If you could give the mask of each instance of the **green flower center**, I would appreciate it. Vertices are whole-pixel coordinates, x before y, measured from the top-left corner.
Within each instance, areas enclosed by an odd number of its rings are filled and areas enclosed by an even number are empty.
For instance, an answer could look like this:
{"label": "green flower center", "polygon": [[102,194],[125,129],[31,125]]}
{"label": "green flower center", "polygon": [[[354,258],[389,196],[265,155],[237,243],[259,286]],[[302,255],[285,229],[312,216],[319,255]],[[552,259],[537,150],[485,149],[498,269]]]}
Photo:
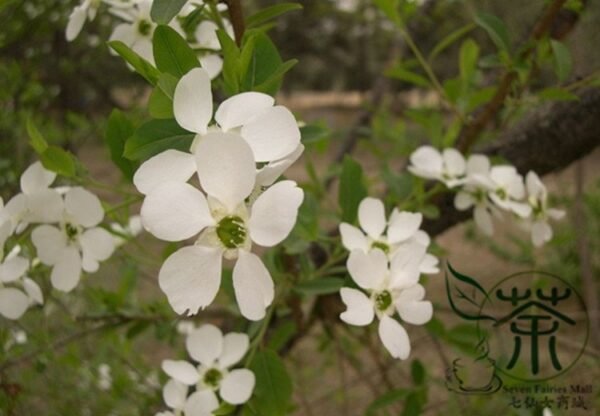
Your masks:
{"label": "green flower center", "polygon": [[377,248],[381,250],[385,253],[388,254],[390,250],[390,249],[389,245],[383,242],[379,241],[374,241],[371,246],[373,249]]}
{"label": "green flower center", "polygon": [[507,192],[503,189],[498,189],[496,192],[497,195],[502,199],[506,199],[508,195],[507,196]]}
{"label": "green flower center", "polygon": [[377,293],[374,298],[375,304],[377,309],[382,312],[386,311],[390,306],[392,303],[392,297],[390,292],[386,290],[383,291],[378,293]]}
{"label": "green flower center", "polygon": [[229,216],[222,219],[219,223],[216,229],[217,235],[224,246],[231,249],[239,247],[245,242],[247,233],[242,219],[237,216]]}
{"label": "green flower center", "polygon": [[152,28],[152,23],[147,20],[143,19],[138,22],[138,31],[141,35],[145,36],[149,36],[151,34]]}
{"label": "green flower center", "polygon": [[213,388],[217,388],[219,385],[223,377],[222,373],[218,370],[213,368],[213,369],[208,370],[204,375],[203,380],[204,384]]}
{"label": "green flower center", "polygon": [[69,241],[74,241],[78,235],[79,231],[78,227],[77,227],[70,223],[66,223],[64,229],[66,234]]}

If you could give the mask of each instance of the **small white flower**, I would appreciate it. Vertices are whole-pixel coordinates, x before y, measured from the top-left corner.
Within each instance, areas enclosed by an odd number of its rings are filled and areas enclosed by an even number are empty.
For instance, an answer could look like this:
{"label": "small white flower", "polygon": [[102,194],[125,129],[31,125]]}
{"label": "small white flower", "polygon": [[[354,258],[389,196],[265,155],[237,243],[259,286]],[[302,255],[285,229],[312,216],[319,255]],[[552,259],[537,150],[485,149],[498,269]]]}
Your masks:
{"label": "small white flower", "polygon": [[[136,185],[141,192],[147,192],[141,211],[143,225],[151,234],[164,241],[180,241],[196,237],[195,245],[182,247],[166,260],[159,273],[159,283],[176,313],[194,314],[212,302],[220,287],[222,258],[237,259],[233,271],[233,283],[238,304],[242,315],[251,320],[261,320],[274,297],[274,288],[270,274],[258,256],[250,252],[253,243],[265,247],[272,247],[285,239],[291,231],[296,221],[298,209],[303,199],[303,191],[292,181],[279,181],[251,202],[247,200],[255,188],[256,172],[252,151],[248,145],[239,135],[233,133],[213,132],[204,136],[196,146],[194,159],[190,160],[186,153],[169,150],[148,161],[139,168],[145,170],[144,181],[137,175]],[[200,184],[207,195],[186,182],[197,171]],[[179,160],[178,170],[169,170],[170,181],[165,182],[162,173],[168,171],[164,166],[173,166],[172,160]]]}
{"label": "small white flower", "polygon": [[564,217],[565,212],[557,209],[548,208],[547,201],[547,190],[537,174],[531,170],[526,177],[527,196],[528,195],[527,201],[531,207],[532,211],[532,217],[528,225],[530,226],[532,243],[536,246],[541,246],[552,238],[553,233],[548,221],[550,219],[558,220]]}
{"label": "small white flower", "polygon": [[184,335],[188,335],[196,329],[196,325],[191,321],[187,320],[182,320],[177,324],[176,328],[179,333]]}
{"label": "small white flower", "polygon": [[477,174],[473,175],[474,180],[484,187],[488,188],[488,196],[493,203],[498,207],[506,211],[512,212],[522,218],[528,217],[531,213],[531,207],[526,203],[522,202],[525,197],[525,187],[523,177],[519,174],[514,166],[506,165],[492,166],[488,176]]}
{"label": "small white flower", "polygon": [[[205,49],[208,51],[220,52],[221,46],[217,36],[218,27],[214,22],[207,20],[203,20],[196,28],[194,35],[194,41],[192,45],[194,48]],[[212,52],[206,52],[199,58],[201,66],[206,70],[211,80],[217,77],[221,72],[223,65],[223,61],[220,55]],[[228,34],[233,38],[233,28],[227,19],[222,19]]]}
{"label": "small white flower", "polygon": [[466,166],[464,156],[455,149],[451,148],[444,149],[442,153],[430,146],[421,146],[409,156],[411,164],[407,169],[415,175],[426,179],[437,180],[445,183],[447,187],[451,188],[463,184]]}
{"label": "small white flower", "polygon": [[432,302],[423,300],[425,293],[424,288],[418,284],[420,273],[419,267],[425,254],[425,248],[417,243],[411,243],[397,251],[389,266],[387,257],[383,251],[376,249],[366,253],[360,250],[352,251],[347,263],[349,273],[361,290],[349,288],[342,288],[340,294],[348,309],[339,316],[342,320],[352,325],[365,326],[370,324],[376,315],[379,319],[379,335],[383,344],[394,358],[407,359],[410,353],[410,341],[405,329],[393,316],[397,313],[403,321],[416,325],[423,325],[431,319],[433,312]]}
{"label": "small white flower", "polygon": [[[341,223],[339,227],[343,246],[350,251],[360,250],[366,253],[377,248],[385,252],[391,259],[397,250],[404,245],[416,242],[427,248],[430,243],[430,239],[426,232],[419,229],[422,222],[422,214],[402,211],[394,209],[388,222],[385,216],[385,210],[383,202],[378,199],[367,197],[361,201],[358,211],[358,219],[361,229],[346,223]],[[438,261],[435,256],[428,254],[423,258],[422,273],[439,273],[437,266]]]}
{"label": "small white flower", "polygon": [[201,136],[211,131],[231,132],[240,135],[248,144],[252,150],[256,162],[270,162],[282,160],[295,152],[300,144],[300,131],[294,116],[286,107],[274,105],[274,99],[266,94],[255,92],[246,92],[231,97],[220,104],[214,116],[216,123],[208,128],[213,117],[213,101],[209,74],[203,68],[195,68],[182,77],[178,83],[174,95],[174,112],[177,122],[184,128]]}
{"label": "small white flower", "polygon": [[10,220],[11,226],[11,232],[21,233],[30,223],[49,223],[58,221],[61,215],[62,209],[62,199],[59,193],[55,189],[49,188],[56,178],[56,174],[45,169],[40,162],[35,162],[23,173],[20,179],[21,192],[10,199],[4,207],[0,209],[0,225]]}
{"label": "small white flower", "polygon": [[86,20],[91,21],[95,19],[97,12],[102,0],[83,0],[79,5],[75,7],[69,17],[66,29],[66,38],[68,42],[73,41],[80,33]]}
{"label": "small white flower", "polygon": [[[230,333],[224,336],[217,327],[207,324],[198,328],[187,337],[186,346],[189,355],[198,365],[182,360],[177,361],[171,360],[164,360],[161,367],[172,379],[165,387],[163,394],[165,401],[170,408],[177,410],[184,409],[185,415],[209,416],[219,405],[217,394],[226,402],[235,405],[243,404],[251,397],[255,384],[255,377],[252,371],[245,369],[230,369],[243,358],[249,348],[249,340],[247,335],[242,333]],[[186,398],[188,386],[195,386],[196,391]]]}
{"label": "small white flower", "polygon": [[[132,215],[129,219],[127,225],[124,226],[118,223],[113,223],[110,225],[110,229],[121,235],[113,235],[114,240],[115,248],[121,246],[131,239],[132,239],[139,235],[143,231],[143,227],[140,215]],[[130,238],[125,238],[124,236],[128,236]]]}
{"label": "small white flower", "polygon": [[98,197],[90,192],[80,187],[75,187],[68,190],[64,196],[64,202],[58,226],[44,225],[38,226],[32,233],[32,241],[37,250],[37,254],[41,262],[52,267],[51,280],[52,284],[56,289],[67,292],[71,291],[79,282],[81,270],[91,273],[97,271],[100,262],[109,258],[114,250],[114,239],[109,232],[97,226],[102,220],[104,216],[104,212]]}
{"label": "small white flower", "polygon": [[19,319],[31,305],[43,303],[43,295],[39,286],[31,279],[24,275],[29,268],[29,262],[26,258],[19,256],[20,250],[19,246],[14,247],[7,256],[3,260],[3,244],[0,248],[0,315],[13,320]]}

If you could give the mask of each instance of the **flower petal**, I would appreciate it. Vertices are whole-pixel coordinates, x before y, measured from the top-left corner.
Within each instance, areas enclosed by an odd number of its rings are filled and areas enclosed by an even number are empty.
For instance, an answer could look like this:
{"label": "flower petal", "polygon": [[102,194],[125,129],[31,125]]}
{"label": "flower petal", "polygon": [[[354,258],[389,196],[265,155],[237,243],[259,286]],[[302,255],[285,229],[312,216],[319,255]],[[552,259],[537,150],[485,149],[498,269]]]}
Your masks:
{"label": "flower petal", "polygon": [[187,182],[196,171],[196,165],[194,156],[190,153],[169,149],[145,161],[137,170],[133,178],[133,182],[140,193],[147,194],[159,185],[169,181],[182,182]]}
{"label": "flower petal", "polygon": [[26,311],[29,305],[29,298],[21,291],[14,288],[0,288],[0,315],[1,315],[8,319],[15,320],[20,318]]}
{"label": "flower petal", "polygon": [[200,134],[205,134],[209,123],[212,117],[213,106],[210,76],[205,69],[199,68],[194,68],[182,77],[179,81],[174,92],[173,103],[175,118],[180,126],[190,131]]}
{"label": "flower petal", "polygon": [[239,135],[232,133],[213,132],[202,137],[196,147],[195,152],[199,180],[205,192],[210,196],[215,198],[232,211],[252,192],[255,184],[256,169],[252,151],[248,145]]}
{"label": "flower petal", "polygon": [[407,359],[410,354],[410,343],[408,335],[406,331],[401,324],[387,315],[383,315],[380,322],[378,330],[380,338],[385,347],[394,358]]}
{"label": "flower petal", "polygon": [[201,390],[195,392],[188,397],[184,409],[184,416],[212,416],[214,411],[219,407],[219,401],[215,394],[212,390]]}
{"label": "flower petal", "polygon": [[411,166],[408,167],[408,170],[417,176],[429,179],[439,179],[441,176],[443,164],[442,156],[438,150],[430,146],[421,146],[410,155]]}
{"label": "flower petal", "polygon": [[260,258],[254,254],[240,249],[238,259],[233,270],[233,284],[236,298],[241,314],[249,320],[257,321],[263,319],[266,313],[266,308],[272,303],[274,296],[274,285],[270,274]]}
{"label": "flower petal", "polygon": [[247,369],[236,369],[227,374],[221,383],[220,390],[219,392],[222,398],[227,402],[231,404],[238,405],[247,402],[252,394],[256,382],[254,373]]}
{"label": "flower petal", "polygon": [[177,313],[192,315],[197,313],[199,309],[208,306],[214,299],[220,286],[222,257],[219,249],[208,247],[190,246],[181,248],[170,256],[164,263],[159,272],[159,285],[167,297],[170,304]]}
{"label": "flower petal", "polygon": [[457,210],[463,211],[468,209],[474,205],[476,201],[472,194],[464,191],[459,191],[455,196],[454,201],[454,205]]}
{"label": "flower petal", "polygon": [[412,242],[402,246],[397,250],[395,252],[390,265],[392,279],[391,286],[395,288],[406,288],[418,282],[420,274],[420,265],[425,255],[426,249],[423,245],[416,242]]}
{"label": "flower petal", "polygon": [[44,168],[41,162],[38,161],[29,166],[22,175],[20,179],[20,184],[22,192],[26,194],[29,194],[46,189],[52,184],[56,177],[56,174]]}
{"label": "flower petal", "polygon": [[30,299],[31,303],[43,304],[44,302],[43,292],[37,283],[31,279],[26,276],[23,280],[23,287],[26,293]]}
{"label": "flower petal", "polygon": [[439,261],[436,257],[432,255],[427,253],[423,258],[420,264],[419,269],[420,273],[427,274],[436,274],[440,272],[438,267]]}
{"label": "flower petal", "polygon": [[431,302],[427,301],[418,301],[416,302],[410,302],[399,305],[397,305],[397,309],[399,314],[403,321],[407,322],[414,325],[422,325],[430,321],[433,315],[433,307]]}
{"label": "flower petal", "polygon": [[29,222],[47,223],[58,222],[62,219],[65,205],[64,204],[62,196],[54,189],[49,188],[36,191],[28,195],[26,199],[28,214],[25,219]]}
{"label": "flower petal", "polygon": [[75,7],[69,17],[66,29],[66,40],[70,42],[74,40],[78,36],[82,29],[87,17],[87,9],[81,6]]}
{"label": "flower petal", "polygon": [[491,165],[488,157],[484,155],[478,154],[473,154],[469,156],[467,163],[466,170],[469,175],[477,174],[484,175],[488,175]]}
{"label": "flower petal", "polygon": [[164,372],[171,377],[179,382],[189,386],[196,384],[199,381],[200,377],[199,373],[195,366],[188,362],[183,360],[164,360],[161,366]]}
{"label": "flower petal", "polygon": [[211,324],[206,324],[194,330],[186,337],[186,348],[190,356],[196,361],[207,367],[211,367],[217,358],[221,355],[223,348],[223,335],[220,329]]}
{"label": "flower petal", "polygon": [[305,148],[301,143],[292,153],[281,159],[269,163],[257,172],[256,185],[265,187],[271,185],[294,163],[300,158]]}
{"label": "flower petal", "polygon": [[68,190],[65,196],[65,209],[76,223],[85,227],[93,227],[100,223],[104,217],[104,211],[98,197],[85,189],[80,187],[76,187]]}
{"label": "flower petal", "polygon": [[361,250],[366,252],[369,248],[367,238],[360,229],[349,224],[345,223],[341,223],[339,227],[342,243],[345,248],[350,251],[355,250]]}
{"label": "flower petal", "polygon": [[370,324],[374,318],[374,306],[372,301],[361,291],[350,288],[342,288],[340,291],[341,298],[348,309],[339,315],[341,320],[349,324],[359,326],[364,326]]}
{"label": "flower petal", "polygon": [[34,229],[31,236],[32,241],[37,251],[37,256],[41,262],[47,265],[54,265],[60,255],[66,246],[67,242],[65,234],[56,227],[48,225],[41,225]]}
{"label": "flower petal", "polygon": [[29,261],[23,257],[19,256],[15,256],[11,258],[7,258],[4,262],[0,264],[0,282],[4,283],[8,283],[16,280],[23,276],[29,267]]}
{"label": "flower petal", "polygon": [[421,225],[423,217],[421,213],[402,212],[396,211],[395,212],[390,219],[390,224],[387,231],[388,243],[394,244],[408,239],[414,235]]}
{"label": "flower petal", "polygon": [[252,206],[250,219],[248,224],[251,238],[254,242],[262,246],[271,247],[283,241],[289,234],[296,223],[299,208],[302,203],[304,196],[303,192],[294,181],[281,181],[270,187],[261,195],[257,199]]}
{"label": "flower petal", "polygon": [[494,229],[492,218],[487,208],[483,205],[477,205],[473,211],[474,217],[475,222],[480,230],[482,230],[485,234],[489,236],[493,235]]}
{"label": "flower petal", "polygon": [[203,69],[205,69],[211,80],[215,79],[221,72],[223,67],[223,59],[219,55],[215,54],[202,55],[204,56],[199,57],[200,64]]}
{"label": "flower petal", "polygon": [[386,224],[385,209],[382,201],[378,199],[367,197],[361,201],[358,210],[358,217],[360,226],[369,236],[375,240],[379,239],[385,230]]}
{"label": "flower petal", "polygon": [[387,257],[383,251],[379,249],[375,249],[367,253],[360,250],[353,250],[350,254],[347,263],[347,269],[353,280],[363,289],[374,289],[378,287],[386,276],[388,272],[388,262]]}
{"label": "flower petal", "polygon": [[465,160],[463,156],[460,152],[453,148],[444,149],[442,156],[444,161],[445,169],[446,173],[451,176],[455,177],[460,176],[464,174],[466,169],[466,164]]}
{"label": "flower petal", "polygon": [[70,246],[63,249],[59,255],[53,268],[51,274],[51,282],[54,288],[64,292],[68,292],[74,289],[77,285],[80,279],[81,271],[81,259],[79,251],[74,247]]}
{"label": "flower petal", "polygon": [[532,243],[537,247],[541,246],[552,239],[553,231],[549,224],[545,221],[535,221],[532,225],[531,231],[531,235]]}
{"label": "flower petal", "polygon": [[85,231],[81,236],[79,240],[84,258],[88,257],[97,261],[103,261],[109,258],[112,254],[115,248],[115,241],[112,235],[104,229],[97,227]]}
{"label": "flower petal", "polygon": [[300,143],[301,134],[294,116],[288,109],[282,106],[276,106],[267,109],[244,125],[241,130],[241,134],[250,146],[257,162],[266,162],[280,159],[291,153],[297,148]]}
{"label": "flower petal", "polygon": [[175,409],[182,409],[185,405],[187,397],[188,388],[185,384],[181,383],[174,379],[170,379],[163,388],[163,398],[165,402],[170,408]]}
{"label": "flower petal", "polygon": [[214,220],[211,215],[205,195],[190,184],[179,182],[167,182],[160,185],[147,195],[141,207],[141,216],[144,227],[157,238],[167,241],[181,241],[196,235],[206,227],[214,224]]}
{"label": "flower petal", "polygon": [[228,368],[236,364],[241,360],[248,350],[249,346],[249,338],[247,334],[243,333],[233,333],[233,332],[225,335],[223,339],[223,350],[218,360],[221,368]]}
{"label": "flower petal", "polygon": [[233,96],[222,102],[215,114],[215,119],[221,128],[225,131],[242,126],[274,105],[274,98],[266,94],[257,92],[245,92]]}

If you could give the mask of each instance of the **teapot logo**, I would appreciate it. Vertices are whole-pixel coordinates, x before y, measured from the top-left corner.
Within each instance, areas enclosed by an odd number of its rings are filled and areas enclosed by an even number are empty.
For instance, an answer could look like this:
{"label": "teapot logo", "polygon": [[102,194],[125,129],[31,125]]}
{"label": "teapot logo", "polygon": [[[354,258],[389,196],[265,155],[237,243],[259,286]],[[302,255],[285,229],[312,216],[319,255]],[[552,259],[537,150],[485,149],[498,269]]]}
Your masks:
{"label": "teapot logo", "polygon": [[[584,351],[589,333],[587,313],[583,301],[575,289],[567,282],[549,273],[534,271],[516,273],[501,280],[487,292],[476,279],[460,273],[448,263],[446,275],[446,292],[451,308],[459,317],[476,325],[479,341],[471,356],[456,359],[447,373],[447,385],[450,390],[466,394],[489,394],[498,390],[502,384],[500,374],[522,381],[541,381],[555,378],[572,367]],[[570,348],[560,348],[567,341]]]}

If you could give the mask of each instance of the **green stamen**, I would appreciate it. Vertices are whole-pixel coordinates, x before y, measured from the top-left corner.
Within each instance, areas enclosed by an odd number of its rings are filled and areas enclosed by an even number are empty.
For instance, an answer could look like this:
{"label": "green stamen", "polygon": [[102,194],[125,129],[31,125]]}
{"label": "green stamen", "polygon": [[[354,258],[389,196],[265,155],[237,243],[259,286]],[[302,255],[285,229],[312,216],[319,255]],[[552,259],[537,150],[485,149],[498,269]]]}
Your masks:
{"label": "green stamen", "polygon": [[375,304],[378,310],[383,312],[387,310],[390,306],[392,303],[392,297],[389,291],[385,290],[385,291],[377,293],[375,296],[374,301],[375,299]]}
{"label": "green stamen", "polygon": [[216,230],[217,235],[224,246],[231,249],[241,246],[246,241],[246,231],[243,220],[236,216],[230,216],[222,219],[219,223]]}
{"label": "green stamen", "polygon": [[204,375],[203,381],[206,385],[211,387],[216,389],[219,385],[223,377],[222,373],[219,370],[215,369],[209,369]]}
{"label": "green stamen", "polygon": [[378,241],[374,241],[371,246],[373,249],[377,248],[381,250],[385,253],[389,253],[390,249],[388,245],[386,243]]}

